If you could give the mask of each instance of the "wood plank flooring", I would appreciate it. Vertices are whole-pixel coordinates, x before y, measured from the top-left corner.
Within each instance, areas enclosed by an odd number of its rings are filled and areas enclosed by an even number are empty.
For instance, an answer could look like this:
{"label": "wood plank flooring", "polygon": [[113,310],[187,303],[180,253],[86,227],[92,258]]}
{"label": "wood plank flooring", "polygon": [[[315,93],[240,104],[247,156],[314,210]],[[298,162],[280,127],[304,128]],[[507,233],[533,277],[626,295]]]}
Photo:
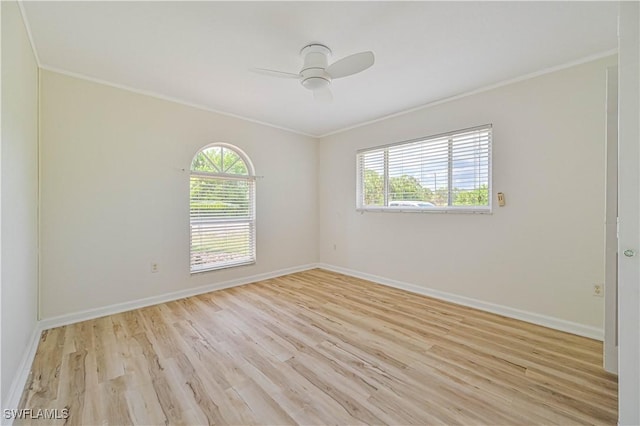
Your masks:
{"label": "wood plank flooring", "polygon": [[29,420],[15,424],[125,425],[130,424],[275,424],[420,424],[526,425],[537,424],[617,424],[617,378],[602,370],[602,343],[371,283],[358,279],[317,269],[45,331],[42,336],[20,407],[34,410],[68,408],[70,417],[66,420]]}

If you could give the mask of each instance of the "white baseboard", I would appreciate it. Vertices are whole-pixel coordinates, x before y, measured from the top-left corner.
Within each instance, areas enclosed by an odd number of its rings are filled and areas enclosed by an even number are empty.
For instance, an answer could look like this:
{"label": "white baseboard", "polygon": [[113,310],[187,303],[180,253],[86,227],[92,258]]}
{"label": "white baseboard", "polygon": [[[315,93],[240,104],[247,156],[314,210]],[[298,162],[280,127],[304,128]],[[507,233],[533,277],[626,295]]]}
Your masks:
{"label": "white baseboard", "polygon": [[[36,323],[28,344],[21,361],[20,365],[16,371],[8,393],[4,399],[2,407],[4,409],[17,409],[25,386],[27,382],[39,343],[41,334],[43,330],[38,322]],[[6,419],[3,414],[2,419],[2,425],[9,425],[13,424],[13,419]]]}
{"label": "white baseboard", "polygon": [[[327,264],[320,263],[303,265],[203,286],[117,304],[41,320],[35,327],[19,368],[16,373],[9,392],[3,403],[3,409],[17,409],[25,385],[27,381],[36,352],[42,331],[52,328],[154,305],[214,291],[242,285],[316,268],[320,268],[415,293],[493,313],[574,334],[599,340],[603,340],[603,330],[573,322],[453,294],[354,270]],[[12,425],[12,420],[2,419],[2,425]]]}
{"label": "white baseboard", "polygon": [[[17,409],[30,373],[42,332],[48,329],[136,309],[172,301],[213,291],[242,285],[316,268],[316,263],[298,266],[226,281],[165,294],[78,312],[45,319],[37,322],[30,338],[29,344],[23,356],[19,367],[15,374],[9,391],[3,402],[2,409]],[[0,423],[4,425],[13,425],[13,419],[5,419],[3,414]]]}
{"label": "white baseboard", "polygon": [[380,284],[395,288],[462,305],[531,323],[566,332],[602,341],[604,337],[604,333],[602,329],[548,316],[496,304],[437,290],[358,271],[328,264],[319,263],[316,267],[371,281]]}
{"label": "white baseboard", "polygon": [[110,315],[181,299],[214,291],[238,286],[272,278],[316,268],[317,264],[307,264],[254,275],[203,286],[196,287],[141,299],[101,307],[44,319],[40,321],[40,329],[44,330]]}

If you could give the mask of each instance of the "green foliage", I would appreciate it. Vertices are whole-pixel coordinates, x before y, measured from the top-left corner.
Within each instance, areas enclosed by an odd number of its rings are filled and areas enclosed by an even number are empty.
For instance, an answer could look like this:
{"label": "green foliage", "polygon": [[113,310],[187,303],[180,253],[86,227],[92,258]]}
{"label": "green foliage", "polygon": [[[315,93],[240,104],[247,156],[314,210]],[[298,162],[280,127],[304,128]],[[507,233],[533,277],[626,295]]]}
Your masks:
{"label": "green foliage", "polygon": [[[193,265],[205,265],[220,262],[229,262],[240,259],[249,259],[250,255],[247,249],[251,232],[246,228],[230,225],[223,219],[234,218],[250,220],[253,182],[248,180],[231,178],[223,175],[249,175],[248,166],[235,151],[221,146],[213,146],[198,153],[191,164],[192,174],[190,178],[190,208],[192,231],[191,249]],[[224,176],[215,176],[220,173]]]}
{"label": "green foliage", "polygon": [[248,216],[250,205],[250,184],[245,181],[220,178],[192,176],[190,182],[190,204],[191,212],[201,217],[206,216]]}
{"label": "green foliage", "polygon": [[437,189],[433,195],[431,202],[437,206],[447,206],[448,204],[448,191],[445,187],[441,187]]}
{"label": "green foliage", "polygon": [[364,179],[364,205],[384,205],[384,182],[383,177],[374,170],[366,169]]}
{"label": "green foliage", "polygon": [[[246,181],[204,176],[192,175],[190,182],[190,204],[192,215],[202,218],[245,216],[249,216],[250,200],[250,187]],[[232,150],[219,146],[213,146],[197,154],[192,163],[191,170],[198,172],[247,175],[249,172],[247,166],[240,156]]]}
{"label": "green foliage", "polygon": [[391,177],[389,181],[390,191],[390,200],[395,201],[423,201],[430,202],[432,198],[432,191],[428,188],[424,188],[414,176],[403,175],[399,177]]}
{"label": "green foliage", "polygon": [[247,175],[249,172],[245,163],[234,151],[219,146],[215,146],[206,149],[197,154],[192,163],[191,168],[192,171]]}
{"label": "green foliage", "polygon": [[[396,177],[391,177],[389,181],[390,199],[394,200],[431,201],[432,195],[432,191],[428,188],[424,188],[416,178],[407,175]],[[365,205],[380,206],[384,205],[384,181],[382,175],[373,170],[366,169],[364,177],[364,201]]]}
{"label": "green foliage", "polygon": [[[438,206],[447,206],[449,195],[446,187],[437,188],[434,192],[429,188],[423,187],[415,177],[406,175],[389,178],[389,191],[390,201],[419,201],[430,202]],[[364,204],[370,206],[384,206],[384,180],[382,175],[373,170],[366,169],[364,175]],[[453,206],[484,206],[488,205],[489,196],[488,185],[484,184],[479,189],[464,190],[456,188],[453,189]]]}
{"label": "green foliage", "polygon": [[191,166],[192,171],[210,172],[214,173],[218,171],[213,167],[212,162],[208,158],[203,152],[199,152],[194,159]]}
{"label": "green foliage", "polygon": [[489,196],[488,185],[480,185],[480,188],[471,190],[462,190],[454,189],[454,195],[453,206],[484,206],[488,205]]}

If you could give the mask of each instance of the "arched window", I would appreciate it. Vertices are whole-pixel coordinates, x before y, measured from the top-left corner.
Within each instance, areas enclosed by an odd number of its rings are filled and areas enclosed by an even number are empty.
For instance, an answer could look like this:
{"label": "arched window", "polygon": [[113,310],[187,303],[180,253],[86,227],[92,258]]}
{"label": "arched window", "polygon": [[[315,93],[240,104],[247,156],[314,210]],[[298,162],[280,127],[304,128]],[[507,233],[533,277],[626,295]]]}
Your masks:
{"label": "arched window", "polygon": [[255,263],[255,179],[253,167],[249,159],[240,149],[227,144],[217,143],[206,146],[196,154],[191,164],[190,181],[190,268],[192,273]]}

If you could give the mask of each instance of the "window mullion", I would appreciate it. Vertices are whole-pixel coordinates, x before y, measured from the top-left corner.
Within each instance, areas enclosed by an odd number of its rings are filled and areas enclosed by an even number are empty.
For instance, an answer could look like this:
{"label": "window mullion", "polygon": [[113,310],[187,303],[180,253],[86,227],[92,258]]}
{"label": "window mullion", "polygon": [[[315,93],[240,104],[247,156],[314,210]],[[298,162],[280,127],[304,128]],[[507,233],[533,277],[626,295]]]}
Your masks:
{"label": "window mullion", "polygon": [[453,190],[452,186],[453,182],[453,139],[449,137],[448,144],[448,174],[447,172],[448,178],[448,205],[450,208],[453,204]]}
{"label": "window mullion", "polygon": [[384,149],[384,169],[383,176],[384,182],[383,186],[384,206],[389,206],[389,154],[388,149]]}
{"label": "window mullion", "polygon": [[202,151],[202,154],[205,158],[215,170],[217,172],[221,172],[211,159],[206,152]]}

